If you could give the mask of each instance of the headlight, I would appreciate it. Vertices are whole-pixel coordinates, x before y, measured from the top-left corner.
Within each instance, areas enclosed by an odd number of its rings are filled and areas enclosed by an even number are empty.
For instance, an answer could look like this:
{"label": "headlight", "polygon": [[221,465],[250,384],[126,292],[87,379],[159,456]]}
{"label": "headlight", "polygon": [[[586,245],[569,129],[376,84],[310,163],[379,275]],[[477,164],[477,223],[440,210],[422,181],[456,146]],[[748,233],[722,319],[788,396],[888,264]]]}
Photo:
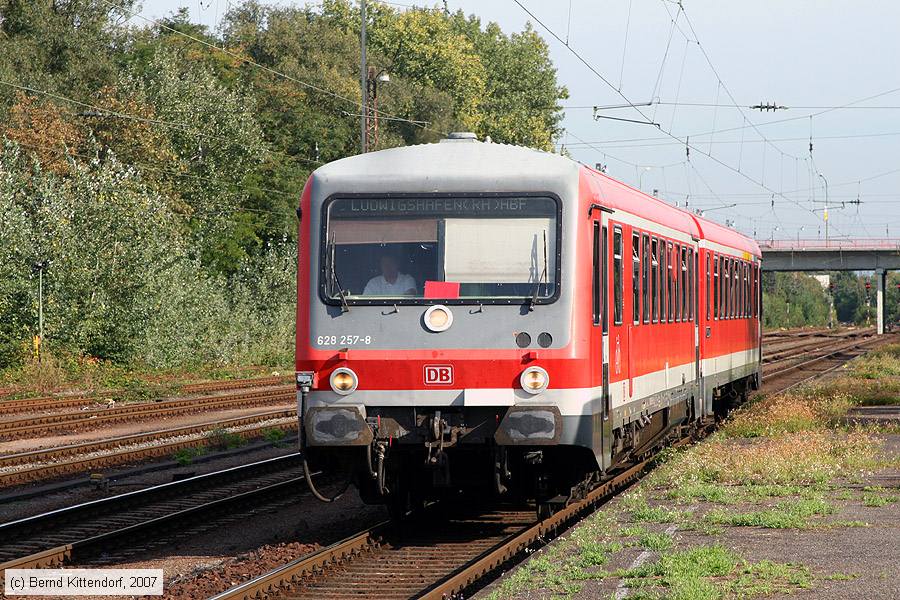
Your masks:
{"label": "headlight", "polygon": [[525,369],[520,376],[520,383],[523,390],[532,394],[536,394],[540,393],[546,389],[549,383],[549,375],[543,368],[534,366]]}
{"label": "headlight", "polygon": [[452,313],[448,307],[441,305],[435,305],[427,309],[424,315],[424,321],[427,328],[434,332],[441,332],[446,330],[452,325],[453,319]]}
{"label": "headlight", "polygon": [[330,384],[334,392],[343,395],[347,395],[355,391],[358,385],[358,379],[355,373],[350,369],[345,367],[341,367],[332,372],[330,379]]}

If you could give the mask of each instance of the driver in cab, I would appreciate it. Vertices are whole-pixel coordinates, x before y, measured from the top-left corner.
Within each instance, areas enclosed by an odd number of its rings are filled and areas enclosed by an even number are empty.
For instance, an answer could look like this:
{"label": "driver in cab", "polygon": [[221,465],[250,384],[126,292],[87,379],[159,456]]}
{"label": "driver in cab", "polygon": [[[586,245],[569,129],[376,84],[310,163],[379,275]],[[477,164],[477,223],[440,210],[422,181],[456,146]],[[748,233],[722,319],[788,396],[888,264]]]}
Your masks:
{"label": "driver in cab", "polygon": [[381,256],[379,263],[381,274],[370,279],[363,290],[363,296],[407,296],[416,294],[416,285],[412,276],[400,272],[396,258],[391,255],[387,254]]}

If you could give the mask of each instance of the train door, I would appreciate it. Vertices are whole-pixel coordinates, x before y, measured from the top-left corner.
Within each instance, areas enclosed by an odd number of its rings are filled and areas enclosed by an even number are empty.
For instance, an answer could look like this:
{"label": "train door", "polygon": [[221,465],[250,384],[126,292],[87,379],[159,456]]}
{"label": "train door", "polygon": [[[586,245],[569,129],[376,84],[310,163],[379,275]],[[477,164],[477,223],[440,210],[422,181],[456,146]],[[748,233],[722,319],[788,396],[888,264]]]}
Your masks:
{"label": "train door", "polygon": [[613,397],[625,400],[627,393],[627,381],[630,375],[629,368],[628,324],[631,318],[626,315],[625,274],[626,244],[625,226],[614,223],[610,225],[610,248],[611,256],[608,262],[611,272],[609,277],[610,289],[610,324],[607,344],[608,348],[608,366],[610,378],[615,378],[615,382],[611,382],[612,391],[607,394],[606,412],[608,416],[614,404]]}
{"label": "train door", "polygon": [[609,363],[610,356],[609,339],[609,295],[610,290],[609,283],[609,248],[608,221],[605,215],[601,215],[601,246],[600,269],[600,290],[602,301],[601,329],[602,333],[602,365],[601,369],[602,375],[602,400],[601,409],[604,423],[609,420],[611,409],[610,386],[609,378],[610,374]]}
{"label": "train door", "polygon": [[[702,411],[703,390],[700,357],[700,324],[701,318],[699,301],[702,276],[700,270],[700,250],[699,246],[691,248],[689,255],[692,263],[689,267],[691,271],[690,279],[691,297],[691,316],[693,317],[694,331],[695,366],[695,396],[693,404],[693,418],[698,418]],[[699,242],[695,238],[694,243]]]}
{"label": "train door", "polygon": [[[608,270],[609,242],[608,224],[605,212],[600,212],[600,218],[592,221],[592,301],[593,323],[595,331],[599,330],[599,352],[594,355],[598,357],[602,382],[601,386],[600,406],[593,410],[592,429],[592,441],[596,458],[601,469],[607,469],[611,463],[611,422],[610,417],[609,359],[608,334],[609,330],[608,299]],[[598,336],[596,334],[591,337],[596,340]]]}

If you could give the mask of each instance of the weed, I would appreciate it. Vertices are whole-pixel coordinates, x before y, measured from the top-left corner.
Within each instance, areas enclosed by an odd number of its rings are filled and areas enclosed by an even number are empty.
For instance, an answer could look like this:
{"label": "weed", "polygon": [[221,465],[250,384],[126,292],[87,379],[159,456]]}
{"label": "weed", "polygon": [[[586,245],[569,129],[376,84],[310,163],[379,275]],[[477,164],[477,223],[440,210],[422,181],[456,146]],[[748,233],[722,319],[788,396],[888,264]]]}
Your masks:
{"label": "weed", "polygon": [[892,377],[900,377],[900,345],[893,344],[872,352],[853,361],[850,369],[852,374],[858,378],[873,380],[879,380]]}
{"label": "weed", "polygon": [[624,537],[638,537],[643,535],[646,533],[646,529],[642,525],[634,524],[623,527],[619,530],[618,535]]}
{"label": "weed", "polygon": [[774,508],[744,513],[731,513],[721,510],[713,510],[705,515],[704,520],[714,525],[744,526],[749,527],[804,529],[810,527],[810,518],[814,516],[831,514],[835,511],[835,507],[822,498],[812,498],[779,502]]}
{"label": "weed", "polygon": [[[635,592],[629,597],[646,599],[711,600],[726,597],[747,597],[811,587],[813,580],[807,567],[769,561],[750,564],[742,560],[732,551],[719,545],[697,547],[663,554],[657,562],[619,573],[629,581],[629,587]],[[665,587],[665,593],[658,593],[653,587]]]}
{"label": "weed", "polygon": [[274,428],[268,428],[263,431],[263,439],[266,441],[271,443],[277,447],[283,447],[285,444],[285,440],[287,433],[284,429]]}
{"label": "weed", "polygon": [[718,484],[690,481],[672,488],[667,494],[669,498],[680,501],[685,501],[702,500],[708,502],[727,504],[736,503],[739,499],[735,490]]}
{"label": "weed", "polygon": [[825,527],[832,528],[866,527],[870,527],[870,524],[866,522],[858,520],[838,520],[834,521],[830,521],[824,524]]}
{"label": "weed", "polygon": [[822,579],[829,581],[850,581],[858,578],[860,574],[852,573],[842,573],[838,572],[823,577]]}
{"label": "weed", "polygon": [[642,495],[636,494],[626,498],[625,504],[630,513],[631,522],[671,523],[683,518],[684,513],[681,511],[674,510],[659,506],[655,507],[650,506]]}
{"label": "weed", "polygon": [[244,438],[236,433],[230,432],[223,428],[215,428],[205,436],[210,446],[219,450],[232,449],[239,447],[245,443]]}
{"label": "weed", "polygon": [[205,453],[205,449],[201,447],[190,447],[186,448],[183,448],[177,451],[173,454],[173,458],[180,466],[187,466],[192,464],[193,460]]}
{"label": "weed", "polygon": [[710,536],[719,535],[724,532],[724,527],[711,523],[704,519],[699,519],[685,523],[682,527],[687,530],[692,530],[704,535]]}
{"label": "weed", "polygon": [[837,500],[848,501],[853,499],[853,495],[851,491],[847,489],[844,489],[837,492],[832,497]]}
{"label": "weed", "polygon": [[766,560],[744,567],[738,577],[731,581],[725,586],[728,594],[740,597],[749,597],[763,595],[769,595],[782,591],[787,591],[793,588],[812,588],[812,577],[807,567],[788,563],[778,563]]}
{"label": "weed", "polygon": [[639,543],[643,547],[649,550],[656,551],[661,551],[670,549],[674,544],[672,536],[666,533],[656,533],[648,532],[641,536]]}
{"label": "weed", "polygon": [[863,504],[868,507],[882,507],[894,503],[898,501],[898,496],[886,495],[872,493],[868,493],[863,496]]}

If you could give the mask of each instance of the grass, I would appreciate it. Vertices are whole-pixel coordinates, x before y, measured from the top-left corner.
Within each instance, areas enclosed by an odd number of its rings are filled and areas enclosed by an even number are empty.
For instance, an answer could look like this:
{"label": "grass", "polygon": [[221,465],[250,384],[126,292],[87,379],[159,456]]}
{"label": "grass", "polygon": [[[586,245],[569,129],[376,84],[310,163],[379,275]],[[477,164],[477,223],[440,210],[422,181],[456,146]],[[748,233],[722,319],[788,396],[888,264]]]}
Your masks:
{"label": "grass", "polygon": [[640,537],[639,543],[642,547],[652,551],[662,551],[667,550],[673,547],[674,543],[672,535],[665,533],[653,533],[649,532],[644,534]]}
{"label": "grass", "polygon": [[788,563],[779,563],[772,561],[749,563],[741,559],[735,552],[720,545],[711,545],[673,551],[664,554],[655,562],[617,573],[626,580],[633,591],[628,597],[645,599],[712,600],[729,597],[746,597],[770,594],[811,587],[812,577],[808,568]]}
{"label": "grass", "polygon": [[106,396],[119,401],[140,401],[172,395],[178,392],[183,383],[207,379],[211,380],[232,379],[270,375],[274,372],[291,373],[293,367],[199,365],[172,369],[159,369],[140,364],[122,364],[61,351],[55,352],[46,351],[39,362],[31,356],[20,366],[6,368],[0,372],[0,387],[12,387],[16,397],[27,397],[74,391],[89,392],[107,391]]}
{"label": "grass", "polygon": [[173,454],[173,458],[180,466],[188,466],[198,457],[206,453],[206,448],[202,447],[190,447],[188,448],[183,448],[177,451]]}
{"label": "grass", "polygon": [[870,493],[863,496],[863,504],[868,507],[881,507],[898,502],[898,496]]}
{"label": "grass", "polygon": [[243,445],[247,442],[243,437],[236,433],[230,432],[223,428],[215,428],[206,435],[207,443],[213,448],[220,450],[233,449]]}
{"label": "grass", "polygon": [[268,428],[263,431],[263,439],[277,447],[282,447],[286,445],[285,440],[287,433],[284,429],[274,428]]}
{"label": "grass", "polygon": [[886,378],[900,378],[900,344],[892,344],[869,353],[855,360],[849,366],[848,371],[856,378],[874,380],[882,380]]}
{"label": "grass", "polygon": [[824,499],[814,499],[790,500],[780,502],[773,507],[761,510],[739,513],[730,512],[720,509],[715,509],[704,515],[703,520],[713,525],[720,525],[769,528],[776,529],[806,529],[812,526],[811,518],[835,513],[835,507]]}

